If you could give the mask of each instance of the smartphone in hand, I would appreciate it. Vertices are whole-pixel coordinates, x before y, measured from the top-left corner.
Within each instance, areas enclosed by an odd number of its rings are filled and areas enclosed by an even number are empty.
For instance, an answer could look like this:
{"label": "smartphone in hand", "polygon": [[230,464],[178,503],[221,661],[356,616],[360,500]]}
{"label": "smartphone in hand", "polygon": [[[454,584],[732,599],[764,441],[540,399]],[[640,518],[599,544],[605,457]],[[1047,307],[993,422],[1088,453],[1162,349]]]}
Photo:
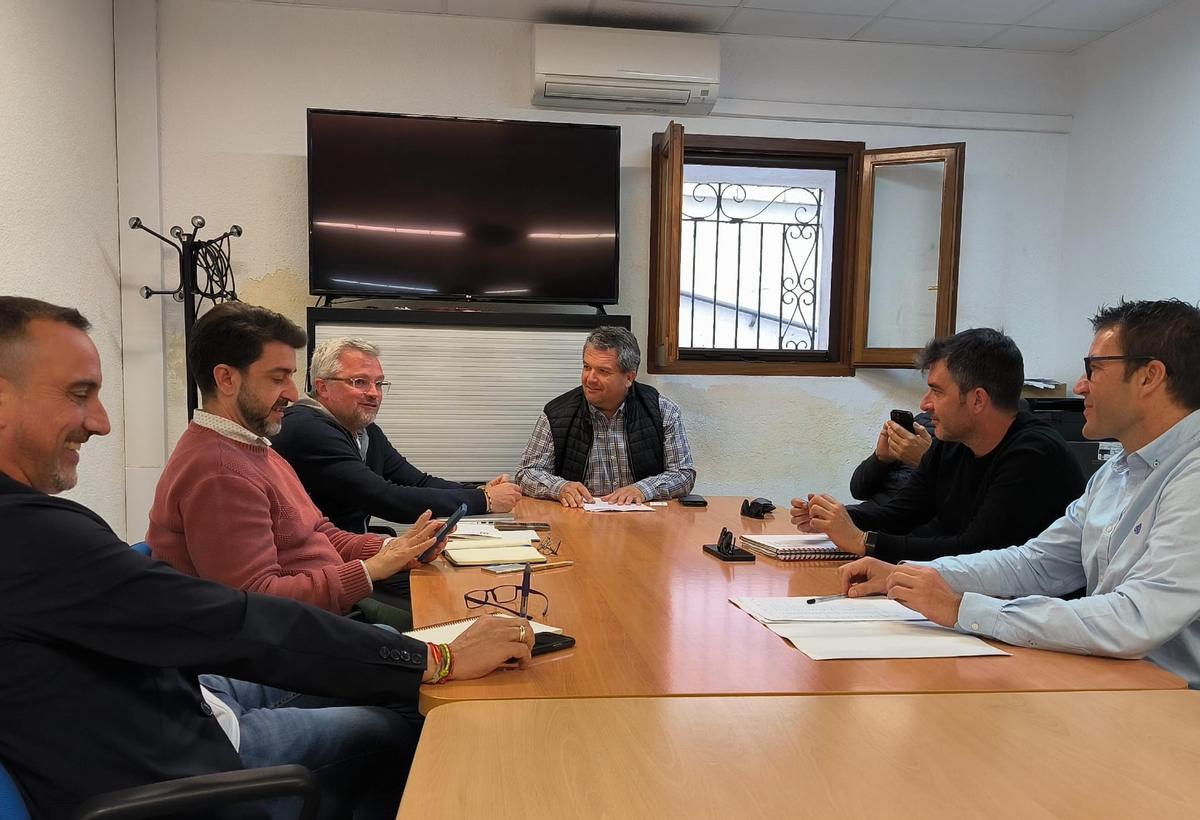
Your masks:
{"label": "smartphone in hand", "polygon": [[897,409],[893,409],[890,413],[891,420],[902,427],[910,433],[914,433],[914,417],[912,412],[905,410]]}
{"label": "smartphone in hand", "polygon": [[421,555],[418,559],[423,563],[428,563],[434,559],[438,549],[448,536],[450,532],[458,522],[467,512],[468,508],[464,502],[457,508],[446,521],[436,534],[434,544]]}

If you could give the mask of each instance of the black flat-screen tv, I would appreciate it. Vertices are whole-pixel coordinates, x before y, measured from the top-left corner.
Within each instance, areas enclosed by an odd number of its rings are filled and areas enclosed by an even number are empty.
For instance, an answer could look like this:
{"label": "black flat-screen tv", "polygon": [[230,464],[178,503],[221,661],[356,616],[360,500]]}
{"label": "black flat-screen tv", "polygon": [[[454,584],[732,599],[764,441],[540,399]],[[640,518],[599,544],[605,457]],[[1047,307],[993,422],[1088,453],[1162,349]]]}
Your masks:
{"label": "black flat-screen tv", "polygon": [[614,304],[618,299],[619,127],[609,126],[417,116],[309,109],[308,114],[308,165],[310,288],[313,295],[597,304]]}

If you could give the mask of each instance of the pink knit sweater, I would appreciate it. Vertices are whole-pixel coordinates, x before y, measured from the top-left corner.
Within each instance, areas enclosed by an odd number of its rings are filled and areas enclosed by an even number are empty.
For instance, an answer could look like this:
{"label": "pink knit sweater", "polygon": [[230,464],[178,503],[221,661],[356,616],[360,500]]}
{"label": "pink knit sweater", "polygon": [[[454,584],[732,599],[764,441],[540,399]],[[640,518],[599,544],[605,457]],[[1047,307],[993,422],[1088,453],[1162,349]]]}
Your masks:
{"label": "pink knit sweater", "polygon": [[269,447],[239,442],[193,423],[179,440],[158,483],[147,538],[155,557],[168,562],[179,571],[247,590],[296,599],[341,614],[371,591],[370,581],[360,560],[376,554],[384,541],[378,534],[357,535],[337,529],[316,509],[290,465]]}

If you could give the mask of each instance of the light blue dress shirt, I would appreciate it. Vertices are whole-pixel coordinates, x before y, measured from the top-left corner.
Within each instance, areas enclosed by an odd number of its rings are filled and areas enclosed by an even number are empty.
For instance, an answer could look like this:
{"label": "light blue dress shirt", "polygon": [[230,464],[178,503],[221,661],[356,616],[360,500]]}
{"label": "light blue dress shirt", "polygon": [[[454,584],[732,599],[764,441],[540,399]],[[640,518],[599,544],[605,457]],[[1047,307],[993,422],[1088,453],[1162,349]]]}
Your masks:
{"label": "light blue dress shirt", "polygon": [[[1025,545],[929,561],[955,591],[964,593],[956,627],[963,632],[992,637],[1011,644],[1084,654],[1147,659],[1187,679],[1192,689],[1200,686],[1200,413],[1196,410],[1137,452],[1117,454],[1092,477],[1082,497],[1071,504],[1063,517]],[[1083,586],[1088,596],[1073,601],[1053,598]]]}

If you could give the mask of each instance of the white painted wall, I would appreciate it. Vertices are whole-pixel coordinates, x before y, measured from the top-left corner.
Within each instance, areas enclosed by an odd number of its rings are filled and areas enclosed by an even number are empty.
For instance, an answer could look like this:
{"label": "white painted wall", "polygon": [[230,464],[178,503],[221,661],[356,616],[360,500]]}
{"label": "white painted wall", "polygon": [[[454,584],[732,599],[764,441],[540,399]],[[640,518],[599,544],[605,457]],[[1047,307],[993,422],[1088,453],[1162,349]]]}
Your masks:
{"label": "white painted wall", "polygon": [[1148,17],[1079,51],[1073,67],[1078,85],[1075,124],[1071,134],[1063,269],[1058,298],[1064,309],[1059,332],[1059,375],[1077,379],[1092,335],[1087,320],[1099,304],[1116,300],[1177,297],[1194,303],[1200,300],[1200,138],[1200,0],[1187,0]]}
{"label": "white painted wall", "polygon": [[0,5],[0,165],[0,293],[33,297],[80,308],[93,324],[92,335],[102,359],[105,380],[102,395],[114,428],[111,436],[90,441],[83,449],[79,487],[66,495],[96,510],[119,534],[125,531],[123,393],[121,359],[121,320],[117,259],[112,17],[110,4],[91,0],[10,0]]}
{"label": "white painted wall", "polygon": [[[530,25],[522,23],[237,2],[161,0],[159,37],[162,214],[168,226],[201,212],[213,226],[242,223],[247,234],[233,244],[240,295],[303,321],[307,295],[305,108],[314,107],[621,124],[623,145],[621,312],[629,312],[643,345],[646,333],[650,135],[665,126],[667,117],[554,112],[530,107]],[[1045,289],[1059,269],[1069,106],[1065,56],[730,36],[722,40],[724,63],[722,115],[683,122],[691,132],[865,140],[870,147],[964,140],[968,143],[959,325],[1005,325],[1026,351],[1030,372],[1042,373],[1055,356],[1056,294]],[[891,406],[916,406],[922,383],[913,373],[861,371],[857,378],[656,377],[650,379],[683,406],[699,469],[698,492],[767,495],[784,502],[793,492],[828,488],[844,496],[849,472],[872,445],[877,428]],[[184,426],[181,378],[168,378],[168,442],[173,442]],[[177,336],[168,340],[168,369],[182,361]],[[926,122],[954,127],[914,127]]]}

